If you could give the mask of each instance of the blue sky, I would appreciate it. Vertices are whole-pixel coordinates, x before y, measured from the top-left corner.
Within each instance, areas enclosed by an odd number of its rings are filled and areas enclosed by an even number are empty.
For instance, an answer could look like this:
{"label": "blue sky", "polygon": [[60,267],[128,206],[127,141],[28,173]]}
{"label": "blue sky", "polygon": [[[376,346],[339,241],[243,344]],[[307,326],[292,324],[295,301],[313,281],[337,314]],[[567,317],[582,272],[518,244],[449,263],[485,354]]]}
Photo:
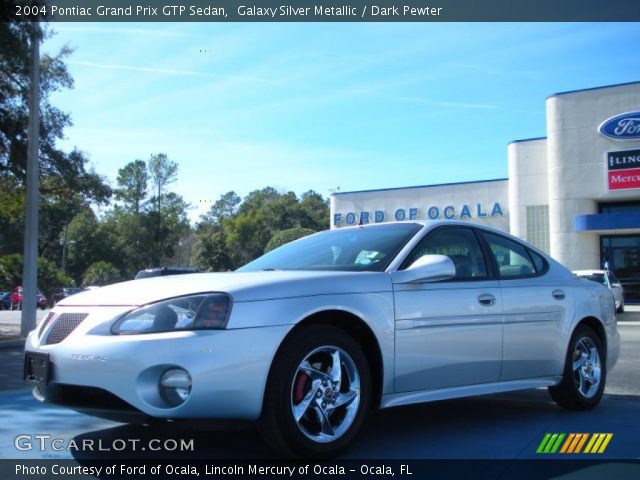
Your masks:
{"label": "blue sky", "polygon": [[223,193],[234,189],[240,196],[266,186],[301,193],[312,188],[327,197],[331,188],[348,191],[507,177],[507,145],[511,140],[545,136],[545,98],[553,93],[640,80],[639,24],[502,24],[373,23],[369,24],[201,23],[89,24],[53,23],[57,35],[45,42],[44,50],[54,51],[66,43],[76,49],[67,62],[76,88],[53,95],[54,104],[71,115],[74,125],[66,130],[65,148],[77,147],[88,154],[96,170],[114,183],[118,170],[130,161],[163,152],[179,164],[179,181],[171,187],[193,205],[190,215],[193,220]]}

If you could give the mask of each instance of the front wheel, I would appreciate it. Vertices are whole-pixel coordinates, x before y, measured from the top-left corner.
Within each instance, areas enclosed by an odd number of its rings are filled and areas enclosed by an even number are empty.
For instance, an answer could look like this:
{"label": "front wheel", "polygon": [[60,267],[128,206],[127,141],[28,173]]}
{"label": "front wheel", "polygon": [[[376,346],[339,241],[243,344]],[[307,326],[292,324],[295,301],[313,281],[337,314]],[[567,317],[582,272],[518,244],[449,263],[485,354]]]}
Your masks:
{"label": "front wheel", "polygon": [[371,401],[371,374],[368,364],[360,346],[348,333],[336,327],[315,325],[301,328],[285,340],[274,360],[266,387],[262,418],[260,422],[260,431],[268,444],[287,456],[311,458],[325,458],[334,456],[344,450],[360,429]]}
{"label": "front wheel", "polygon": [[576,329],[569,344],[562,382],[558,385],[549,388],[549,392],[556,403],[561,407],[572,410],[584,410],[593,408],[598,404],[603,394],[606,378],[606,365],[603,345],[600,339],[593,329],[582,325]]}

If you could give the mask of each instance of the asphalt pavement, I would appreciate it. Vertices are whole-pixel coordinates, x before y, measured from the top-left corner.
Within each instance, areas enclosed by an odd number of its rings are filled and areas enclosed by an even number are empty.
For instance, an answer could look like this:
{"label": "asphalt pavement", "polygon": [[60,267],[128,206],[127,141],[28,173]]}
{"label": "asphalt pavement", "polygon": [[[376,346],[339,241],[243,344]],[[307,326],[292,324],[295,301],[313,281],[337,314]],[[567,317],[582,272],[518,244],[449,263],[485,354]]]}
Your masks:
{"label": "asphalt pavement", "polygon": [[[561,410],[553,403],[544,389],[454,400],[384,410],[370,414],[362,432],[344,458],[357,459],[540,459],[537,449],[546,433],[613,433],[612,440],[598,459],[640,459],[640,377],[640,312],[631,312],[623,315],[619,324],[622,340],[622,349],[619,363],[609,375],[604,397],[596,410],[585,412],[572,412]],[[178,451],[179,458],[236,459],[274,459],[255,429],[215,432],[190,428],[175,424],[147,426],[129,425],[93,418],[65,409],[41,404],[32,398],[30,391],[22,382],[22,348],[0,348],[0,458],[35,459],[102,459],[125,458],[160,459],[167,456],[167,450],[158,451],[143,447],[153,440],[193,441],[193,451]],[[16,447],[16,436],[42,434],[78,443],[92,441],[106,447],[101,451],[59,451],[53,448],[21,450]],[[137,439],[136,448],[106,449],[124,439]],[[580,453],[571,458],[594,458]]]}

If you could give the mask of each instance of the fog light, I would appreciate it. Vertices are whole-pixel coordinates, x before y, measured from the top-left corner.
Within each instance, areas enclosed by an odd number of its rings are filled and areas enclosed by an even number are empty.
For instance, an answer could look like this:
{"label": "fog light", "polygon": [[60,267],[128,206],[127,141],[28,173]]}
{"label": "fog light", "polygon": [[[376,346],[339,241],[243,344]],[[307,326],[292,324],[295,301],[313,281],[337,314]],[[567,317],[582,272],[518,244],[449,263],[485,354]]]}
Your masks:
{"label": "fog light", "polygon": [[191,393],[192,383],[191,377],[187,371],[179,368],[167,370],[162,376],[160,382],[160,394],[165,400],[173,406],[178,406],[185,402]]}

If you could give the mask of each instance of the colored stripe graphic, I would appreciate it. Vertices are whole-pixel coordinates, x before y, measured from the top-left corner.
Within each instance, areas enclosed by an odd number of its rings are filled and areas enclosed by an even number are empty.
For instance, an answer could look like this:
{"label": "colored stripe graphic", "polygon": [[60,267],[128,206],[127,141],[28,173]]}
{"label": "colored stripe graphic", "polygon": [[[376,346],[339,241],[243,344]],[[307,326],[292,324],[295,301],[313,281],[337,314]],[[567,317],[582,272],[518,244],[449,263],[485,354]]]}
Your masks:
{"label": "colored stripe graphic", "polygon": [[543,453],[545,447],[547,443],[551,436],[551,434],[547,433],[544,437],[537,450],[536,449],[536,453]]}
{"label": "colored stripe graphic", "polygon": [[560,452],[558,453],[566,453],[569,447],[573,441],[576,435],[577,434],[571,433],[570,433],[567,439]]}
{"label": "colored stripe graphic", "polygon": [[564,433],[546,433],[536,451],[537,453],[548,454],[560,453],[561,454],[578,454],[582,453],[589,454],[601,454],[605,451],[613,436],[613,433],[596,433],[592,434],[586,433],[569,433],[568,435]]}
{"label": "colored stripe graphic", "polygon": [[584,453],[599,454],[603,453],[608,445],[612,438],[613,434],[609,433],[598,433],[593,435],[593,437],[586,449]]}
{"label": "colored stripe graphic", "polygon": [[589,434],[582,434],[582,438],[576,447],[576,449],[574,453],[580,453],[583,447],[589,436]]}
{"label": "colored stripe graphic", "polygon": [[556,453],[560,447],[564,438],[565,438],[566,434],[562,433],[547,433],[540,444],[537,449],[537,453]]}

